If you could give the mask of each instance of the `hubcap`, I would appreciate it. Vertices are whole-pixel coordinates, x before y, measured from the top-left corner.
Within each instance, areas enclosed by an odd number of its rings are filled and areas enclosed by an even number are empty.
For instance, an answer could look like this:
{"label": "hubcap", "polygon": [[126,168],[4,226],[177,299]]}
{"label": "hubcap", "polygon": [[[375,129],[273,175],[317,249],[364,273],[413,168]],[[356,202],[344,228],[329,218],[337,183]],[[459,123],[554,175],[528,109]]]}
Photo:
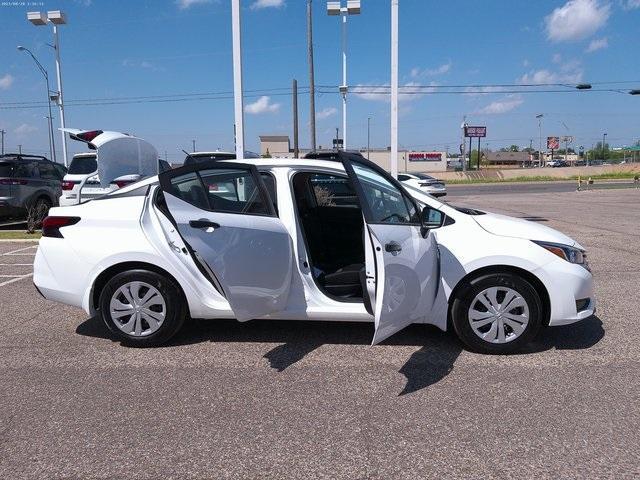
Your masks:
{"label": "hubcap", "polygon": [[115,291],[110,302],[110,315],[115,325],[126,334],[137,337],[150,335],[159,329],[166,317],[166,305],[163,297],[157,289],[148,283],[137,281],[124,284]]}
{"label": "hubcap", "polygon": [[468,318],[472,329],[477,336],[490,343],[500,344],[512,341],[519,337],[525,330],[529,321],[529,310],[527,302],[517,291],[507,287],[490,287],[478,293],[471,303],[468,313]]}

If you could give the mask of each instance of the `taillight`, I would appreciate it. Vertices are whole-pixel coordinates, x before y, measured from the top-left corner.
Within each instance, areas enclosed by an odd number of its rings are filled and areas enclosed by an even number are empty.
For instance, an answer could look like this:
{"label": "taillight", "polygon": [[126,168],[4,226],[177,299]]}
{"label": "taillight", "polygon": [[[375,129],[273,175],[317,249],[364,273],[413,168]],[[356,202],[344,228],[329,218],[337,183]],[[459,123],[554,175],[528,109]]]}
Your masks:
{"label": "taillight", "polygon": [[111,185],[115,185],[119,188],[122,188],[133,183],[135,183],[135,180],[115,180],[109,183],[113,184]]}
{"label": "taillight", "polygon": [[4,179],[0,179],[0,185],[27,185],[27,180],[22,179],[18,179],[2,178]]}
{"label": "taillight", "polygon": [[80,217],[60,216],[47,216],[42,223],[42,237],[64,238],[60,231],[60,228],[76,224],[80,221]]}
{"label": "taillight", "polygon": [[75,135],[77,138],[88,143],[90,142],[99,135],[103,133],[103,131],[101,130],[96,130],[94,131],[89,131],[85,132]]}
{"label": "taillight", "polygon": [[79,181],[62,180],[62,189],[63,191],[72,190],[74,186],[80,183]]}

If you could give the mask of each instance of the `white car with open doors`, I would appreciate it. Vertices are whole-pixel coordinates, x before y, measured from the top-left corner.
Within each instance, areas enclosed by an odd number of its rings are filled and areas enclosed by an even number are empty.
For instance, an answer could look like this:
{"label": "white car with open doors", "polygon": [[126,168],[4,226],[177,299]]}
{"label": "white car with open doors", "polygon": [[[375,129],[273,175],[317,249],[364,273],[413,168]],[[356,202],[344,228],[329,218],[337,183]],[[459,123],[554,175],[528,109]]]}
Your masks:
{"label": "white car with open doors", "polygon": [[45,298],[83,308],[90,315],[99,314],[114,335],[128,345],[148,346],[161,344],[173,337],[187,318],[283,319],[375,322],[372,344],[377,344],[412,323],[429,323],[445,330],[452,328],[465,345],[478,352],[504,353],[516,350],[534,338],[541,327],[569,324],[591,316],[595,310],[592,278],[583,248],[571,238],[537,223],[445,204],[417,189],[402,185],[379,167],[356,154],[336,153],[334,159],[249,159],[196,163],[159,174],[82,205],[54,208],[45,222],[34,265],[34,283]]}

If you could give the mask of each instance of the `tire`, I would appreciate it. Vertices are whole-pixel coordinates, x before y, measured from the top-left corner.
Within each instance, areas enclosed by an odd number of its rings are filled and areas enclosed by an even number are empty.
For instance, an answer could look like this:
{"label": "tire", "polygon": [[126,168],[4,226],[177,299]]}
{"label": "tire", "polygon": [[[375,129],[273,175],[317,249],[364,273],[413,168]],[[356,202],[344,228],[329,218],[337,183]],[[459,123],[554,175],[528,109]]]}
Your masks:
{"label": "tire", "polygon": [[50,200],[44,197],[39,197],[35,202],[33,207],[35,214],[34,220],[37,227],[40,228],[44,219],[48,214],[49,210],[52,206],[52,204]]}
{"label": "tire", "polygon": [[451,305],[451,316],[454,329],[457,335],[466,346],[473,351],[486,354],[507,354],[518,350],[535,338],[543,322],[543,308],[540,296],[531,283],[516,274],[504,272],[481,275],[466,282],[459,288]]}
{"label": "tire", "polygon": [[[162,345],[175,335],[183,325],[187,312],[186,303],[183,293],[173,280],[156,272],[139,269],[122,272],[116,275],[107,282],[100,294],[99,303],[101,317],[111,332],[126,345],[138,347],[149,347]],[[134,299],[133,306],[130,299]]]}

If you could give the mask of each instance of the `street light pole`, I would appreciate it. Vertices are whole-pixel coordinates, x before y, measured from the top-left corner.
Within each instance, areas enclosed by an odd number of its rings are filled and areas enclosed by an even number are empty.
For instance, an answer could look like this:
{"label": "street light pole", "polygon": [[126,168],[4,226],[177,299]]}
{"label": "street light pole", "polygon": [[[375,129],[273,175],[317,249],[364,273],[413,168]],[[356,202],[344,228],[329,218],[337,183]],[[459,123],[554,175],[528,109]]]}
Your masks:
{"label": "street light pole", "polygon": [[602,150],[603,162],[605,161],[606,157],[606,152],[605,148],[606,140],[607,133],[604,133],[603,135]]}
{"label": "street light pole", "polygon": [[370,124],[371,116],[367,117],[367,159],[370,159]]}
{"label": "street light pole", "polygon": [[[53,26],[54,45],[51,45],[55,51],[56,73],[58,88],[55,98],[59,107],[60,115],[62,141],[63,157],[65,167],[68,167],[68,161],[65,126],[66,126],[65,119],[61,71],[60,50],[60,44],[59,39],[58,26],[66,24],[66,16],[61,10],[55,10],[46,12],[27,12],[27,18],[33,25],[40,26],[46,25],[50,22]],[[55,145],[52,137],[52,144],[54,144],[54,157],[55,155]],[[47,97],[50,98],[49,92]]]}
{"label": "street light pole", "polygon": [[55,149],[55,145],[53,129],[53,123],[52,118],[50,88],[49,83],[48,73],[30,50],[22,46],[18,46],[17,50],[25,52],[31,56],[37,67],[43,75],[45,79],[46,84],[47,96],[47,101],[49,116],[48,115],[49,121],[49,134],[49,143],[51,160],[54,162],[57,162]]}
{"label": "street light pole", "polygon": [[308,53],[310,92],[309,91],[310,97],[310,141],[311,143],[310,147],[312,151],[316,151],[316,139],[315,106],[315,89],[314,70],[313,47],[312,9],[312,0],[308,0],[307,5],[307,31]]}
{"label": "street light pole", "polygon": [[234,88],[234,108],[236,127],[236,159],[244,159],[244,119],[243,96],[242,66],[241,33],[240,0],[232,0],[232,26],[233,48],[233,66]]}
{"label": "street light pole", "polygon": [[327,11],[328,15],[333,16],[340,15],[342,19],[342,85],[338,88],[342,96],[343,118],[343,150],[347,150],[347,94],[348,90],[347,81],[347,55],[346,51],[347,33],[347,15],[360,14],[360,0],[347,0],[347,7],[342,7],[342,1],[331,1],[327,2]]}
{"label": "street light pole", "polygon": [[6,132],[4,129],[0,129],[1,143],[1,154],[4,155],[4,137]]}
{"label": "street light pole", "polygon": [[391,171],[391,175],[396,179],[398,175],[398,96],[398,48],[399,42],[398,38],[399,8],[399,0],[391,0],[391,133],[391,157],[390,161]]}
{"label": "street light pole", "polygon": [[539,163],[539,167],[543,167],[542,152],[542,119],[544,115],[543,114],[539,114],[535,116],[538,120],[539,126],[539,153],[538,157]]}

